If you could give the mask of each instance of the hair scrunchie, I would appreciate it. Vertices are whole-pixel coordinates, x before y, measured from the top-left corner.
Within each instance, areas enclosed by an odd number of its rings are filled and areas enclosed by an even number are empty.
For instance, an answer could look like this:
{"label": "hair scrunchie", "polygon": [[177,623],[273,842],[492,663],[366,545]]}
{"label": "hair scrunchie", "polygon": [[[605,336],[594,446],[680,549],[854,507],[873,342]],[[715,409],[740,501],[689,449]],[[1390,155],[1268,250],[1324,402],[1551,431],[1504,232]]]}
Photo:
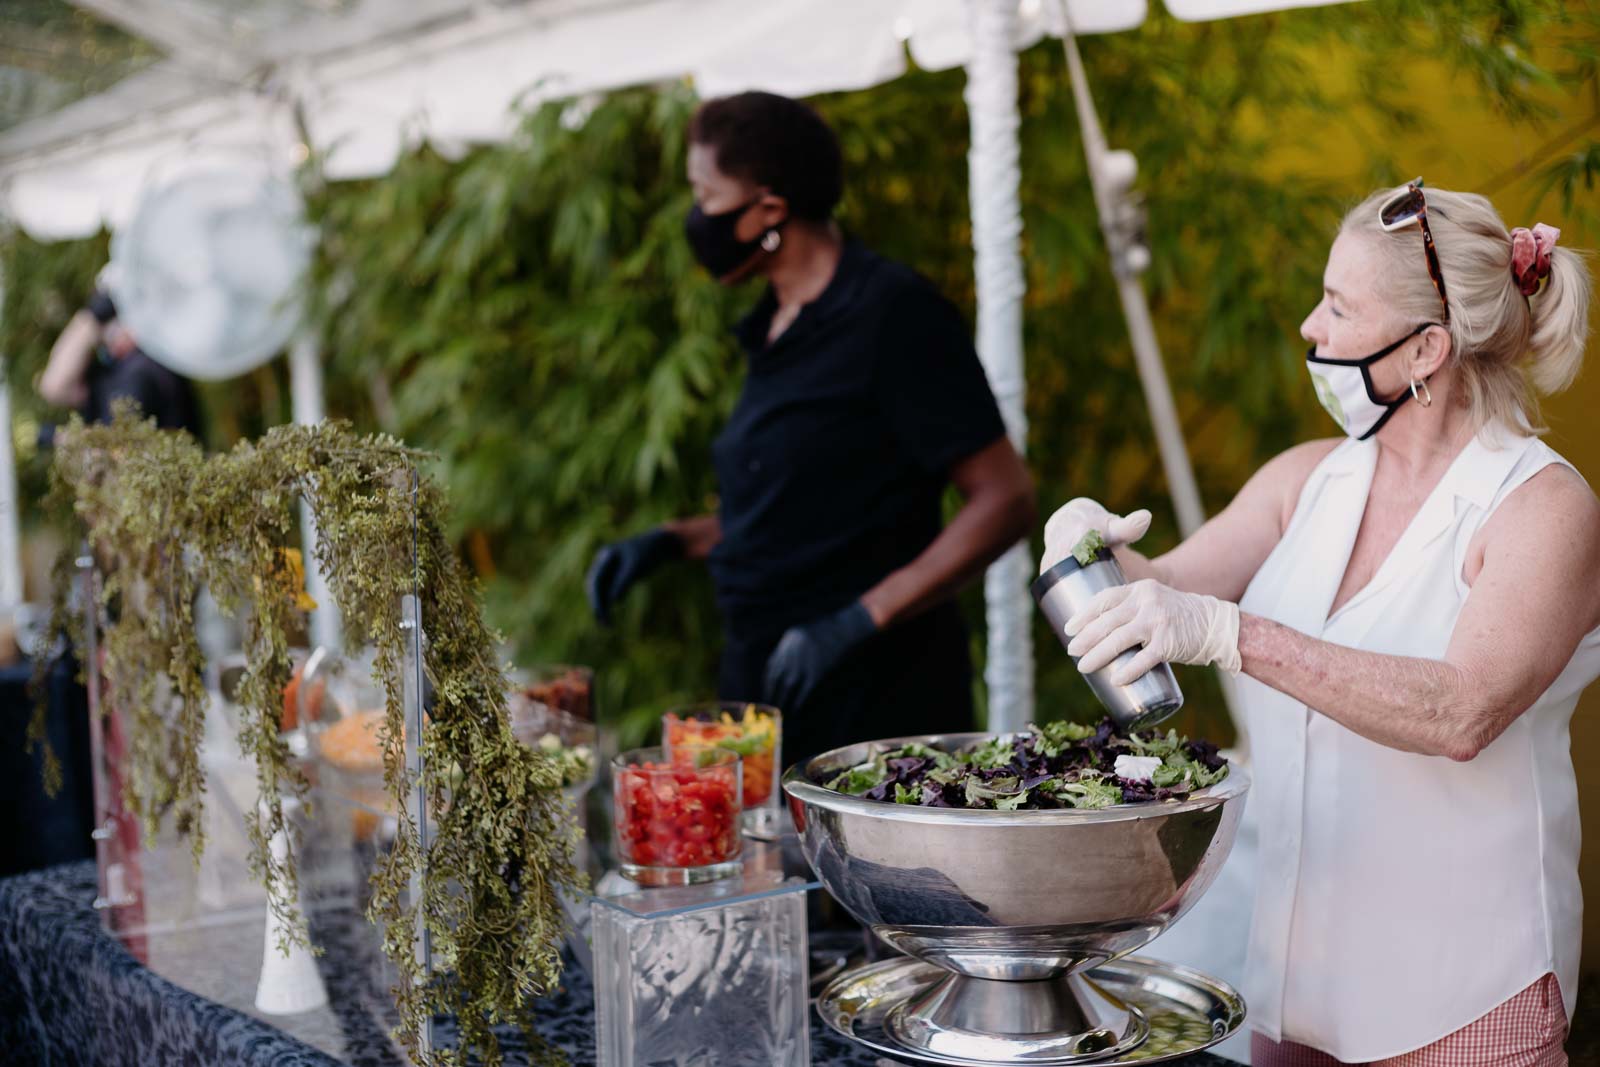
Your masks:
{"label": "hair scrunchie", "polygon": [[1559,237],[1561,230],[1539,222],[1530,230],[1519,226],[1511,231],[1511,273],[1523,295],[1530,296],[1537,292],[1542,281],[1549,276],[1551,255]]}

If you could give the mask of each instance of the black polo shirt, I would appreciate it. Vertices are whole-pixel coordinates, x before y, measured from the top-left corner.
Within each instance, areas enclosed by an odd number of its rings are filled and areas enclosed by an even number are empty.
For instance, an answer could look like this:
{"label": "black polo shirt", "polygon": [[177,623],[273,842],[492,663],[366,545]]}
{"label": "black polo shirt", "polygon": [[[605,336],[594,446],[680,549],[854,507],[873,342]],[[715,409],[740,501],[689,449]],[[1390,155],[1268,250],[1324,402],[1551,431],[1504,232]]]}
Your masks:
{"label": "black polo shirt", "polygon": [[831,283],[770,346],[765,339],[778,303],[770,290],[735,330],[748,356],[748,375],[731,419],[712,447],[720,488],[722,538],[708,561],[731,641],[766,642],[788,628],[844,606],[921,553],[941,530],[941,497],[952,467],[1003,436],[1004,426],[961,313],[918,273],[848,241]]}

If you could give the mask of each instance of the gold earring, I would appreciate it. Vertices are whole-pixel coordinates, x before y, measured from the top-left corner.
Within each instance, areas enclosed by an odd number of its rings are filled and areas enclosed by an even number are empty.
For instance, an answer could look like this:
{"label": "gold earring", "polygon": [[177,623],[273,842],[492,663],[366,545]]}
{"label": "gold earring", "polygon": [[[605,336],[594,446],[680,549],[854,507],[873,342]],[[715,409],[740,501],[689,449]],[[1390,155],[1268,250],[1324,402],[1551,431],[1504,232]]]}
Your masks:
{"label": "gold earring", "polygon": [[[1414,399],[1424,408],[1431,407],[1432,401],[1431,393],[1426,382],[1413,379],[1410,383],[1410,390]],[[1419,396],[1419,386],[1422,394]]]}

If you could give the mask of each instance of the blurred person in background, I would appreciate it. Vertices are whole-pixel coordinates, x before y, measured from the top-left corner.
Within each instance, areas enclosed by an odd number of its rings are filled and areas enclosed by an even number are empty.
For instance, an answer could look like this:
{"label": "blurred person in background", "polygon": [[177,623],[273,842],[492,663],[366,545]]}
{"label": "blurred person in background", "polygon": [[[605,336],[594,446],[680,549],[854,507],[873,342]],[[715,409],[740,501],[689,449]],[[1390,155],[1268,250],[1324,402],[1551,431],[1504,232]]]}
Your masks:
{"label": "blurred person in background", "polygon": [[[0,852],[0,874],[11,874],[95,855],[89,832],[95,827],[87,696],[79,677],[78,657],[70,647],[60,647],[46,670],[44,684],[49,713],[45,721],[51,746],[61,760],[62,788],[54,795],[45,793],[39,754],[24,755],[23,726],[32,712],[32,699],[24,695],[24,679],[33,669],[23,665],[15,685],[5,691],[7,725],[16,743],[0,797],[0,808],[9,812],[22,831],[11,835]],[[61,332],[35,385],[45,402],[76,411],[87,423],[109,423],[115,402],[127,397],[163,428],[185,430],[197,436],[200,430],[191,383],[148,357],[119,319],[110,295],[97,290]],[[56,426],[42,427],[39,442],[47,447],[54,442]]]}
{"label": "blurred person in background", "polygon": [[[1032,480],[1006,432],[962,315],[923,276],[846,238],[831,216],[843,193],[842,155],[834,133],[810,106],[784,97],[754,92],[706,102],[691,121],[687,170],[694,197],[685,232],[698,262],[724,285],[764,278],[767,290],[734,331],[749,364],[741,396],[712,450],[720,491],[718,513],[675,521],[600,549],[587,575],[590,602],[602,623],[631,585],[671,559],[706,561],[725,623],[718,691],[722,699],[767,702],[782,710],[785,761],[871,738],[972,729],[973,715],[968,634],[953,595],[1028,532],[1036,514]],[[964,501],[951,523],[942,523],[941,500],[950,485]]]}
{"label": "blurred person in background", "polygon": [[[57,339],[36,385],[39,395],[50,404],[75,410],[88,423],[109,423],[115,401],[126,398],[136,402],[145,417],[154,418],[160,428],[185,430],[198,438],[200,427],[193,387],[189,380],[161,365],[139,348],[133,335],[119,319],[113,299],[104,290],[96,290],[84,308],[76,313]],[[53,426],[45,430],[46,443],[53,438]]]}

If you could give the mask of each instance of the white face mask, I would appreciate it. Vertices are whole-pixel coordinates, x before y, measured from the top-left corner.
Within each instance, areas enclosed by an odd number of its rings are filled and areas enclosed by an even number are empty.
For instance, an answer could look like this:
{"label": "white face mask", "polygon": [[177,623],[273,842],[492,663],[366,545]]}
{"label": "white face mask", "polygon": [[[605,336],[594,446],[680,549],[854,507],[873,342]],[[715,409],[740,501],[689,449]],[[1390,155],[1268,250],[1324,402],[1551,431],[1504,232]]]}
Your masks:
{"label": "white face mask", "polygon": [[1375,390],[1370,371],[1371,367],[1435,323],[1423,323],[1399,340],[1368,356],[1353,360],[1335,360],[1316,357],[1315,346],[1308,350],[1307,365],[1319,400],[1326,411],[1350,437],[1362,440],[1369,438],[1381,428],[1411,394],[1404,390],[1397,399],[1387,402],[1380,399]]}

